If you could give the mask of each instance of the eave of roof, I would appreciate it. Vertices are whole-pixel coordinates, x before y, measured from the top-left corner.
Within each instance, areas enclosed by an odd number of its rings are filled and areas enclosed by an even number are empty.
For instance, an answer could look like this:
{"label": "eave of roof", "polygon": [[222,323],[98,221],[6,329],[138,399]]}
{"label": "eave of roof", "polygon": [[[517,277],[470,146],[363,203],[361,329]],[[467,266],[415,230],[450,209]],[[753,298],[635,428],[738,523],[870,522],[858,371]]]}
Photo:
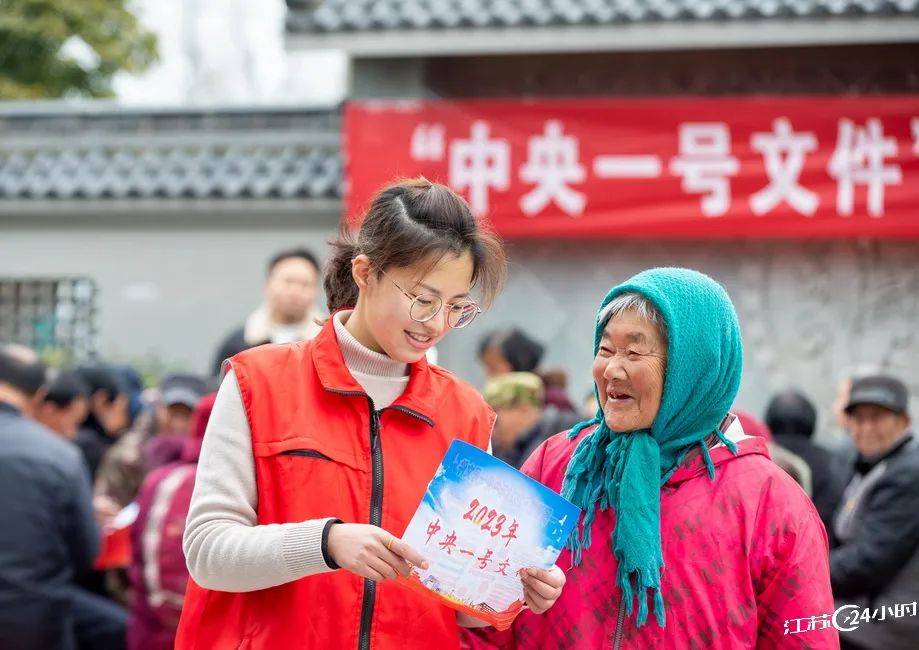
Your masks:
{"label": "eave of roof", "polygon": [[22,211],[29,202],[42,211],[52,204],[61,205],[135,202],[139,209],[144,205],[184,205],[196,201],[232,210],[236,205],[295,204],[305,201],[336,202],[341,196],[340,112],[338,107],[322,110],[299,110],[295,108],[127,109],[110,103],[69,105],[58,101],[4,106],[0,113],[0,212]]}
{"label": "eave of roof", "polygon": [[419,57],[633,51],[814,46],[919,42],[919,17],[842,16],[828,18],[781,18],[722,21],[669,21],[617,24],[534,27],[503,27],[373,30],[329,32],[287,32],[287,47],[292,50],[341,49],[354,58],[410,58]]}

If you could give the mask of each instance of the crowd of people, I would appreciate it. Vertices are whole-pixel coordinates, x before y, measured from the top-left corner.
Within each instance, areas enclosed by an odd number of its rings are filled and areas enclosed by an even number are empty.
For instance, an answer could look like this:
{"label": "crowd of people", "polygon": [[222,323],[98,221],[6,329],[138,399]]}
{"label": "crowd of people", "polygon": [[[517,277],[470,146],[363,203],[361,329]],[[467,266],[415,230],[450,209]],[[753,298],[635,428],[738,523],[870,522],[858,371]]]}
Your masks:
{"label": "crowd of people", "polygon": [[[476,223],[462,199],[443,186],[413,180],[378,194],[356,238],[341,236],[324,270],[305,248],[280,252],[268,262],[263,303],[216,347],[211,377],[169,373],[150,388],[132,368],[100,362],[69,368],[47,368],[32,349],[0,343],[0,567],[0,648],[84,650],[235,647],[258,636],[256,647],[415,647],[440,643],[471,648],[728,647],[914,648],[919,641],[919,616],[890,616],[838,633],[832,625],[790,634],[789,621],[832,614],[844,604],[870,610],[908,606],[919,599],[919,444],[911,428],[908,387],[881,371],[850,378],[836,415],[849,446],[831,450],[813,439],[821,415],[806,393],[790,386],[774,395],[760,418],[736,404],[742,354],[739,324],[728,294],[709,277],[685,269],[653,269],[612,287],[597,313],[591,393],[580,404],[570,399],[565,371],[542,364],[546,345],[516,327],[483,334],[477,353],[487,381],[479,392],[432,363],[436,342],[483,311],[471,295],[476,288],[486,306],[502,288],[504,259],[500,242]],[[459,435],[562,494],[585,512],[578,530],[552,570],[534,569],[522,579],[528,609],[503,633],[391,585],[390,579],[425,559],[398,539],[427,481],[450,439]],[[100,564],[103,540],[130,514],[130,555],[115,566]],[[320,281],[326,289],[328,317],[316,305]]]}

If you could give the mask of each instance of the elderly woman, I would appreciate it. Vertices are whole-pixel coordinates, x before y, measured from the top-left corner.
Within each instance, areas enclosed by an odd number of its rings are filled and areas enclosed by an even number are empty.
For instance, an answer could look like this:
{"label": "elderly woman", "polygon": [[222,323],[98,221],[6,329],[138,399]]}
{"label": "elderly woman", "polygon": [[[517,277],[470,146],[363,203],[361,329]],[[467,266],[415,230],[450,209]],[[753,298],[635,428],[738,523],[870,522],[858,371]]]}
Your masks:
{"label": "elderly woman", "polygon": [[595,417],[547,440],[526,462],[522,471],[561,493],[584,510],[583,519],[557,564],[568,569],[566,587],[552,610],[540,617],[524,612],[513,626],[514,639],[491,637],[490,643],[525,648],[704,648],[839,647],[837,632],[832,626],[833,601],[829,584],[827,535],[814,508],[800,487],[770,460],[764,440],[744,435],[738,421],[728,411],[737,394],[742,370],[742,344],[735,311],[724,289],[705,275],[685,269],[653,269],[640,274],[611,290],[600,306],[595,330],[593,374],[599,406]]}

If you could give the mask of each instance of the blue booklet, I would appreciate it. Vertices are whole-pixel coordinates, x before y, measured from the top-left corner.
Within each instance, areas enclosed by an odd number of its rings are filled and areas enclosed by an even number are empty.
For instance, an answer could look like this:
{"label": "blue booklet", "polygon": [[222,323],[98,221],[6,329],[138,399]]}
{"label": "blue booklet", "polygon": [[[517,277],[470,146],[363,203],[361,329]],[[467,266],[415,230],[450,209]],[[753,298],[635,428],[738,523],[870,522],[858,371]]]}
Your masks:
{"label": "blue booklet", "polygon": [[499,629],[506,629],[523,607],[524,595],[519,573],[529,567],[552,568],[580,514],[580,510],[558,494],[498,459],[465,442],[455,440],[448,449],[402,538],[430,562],[427,571],[415,566],[410,577],[399,581],[406,586],[427,593],[452,607],[490,623]]}

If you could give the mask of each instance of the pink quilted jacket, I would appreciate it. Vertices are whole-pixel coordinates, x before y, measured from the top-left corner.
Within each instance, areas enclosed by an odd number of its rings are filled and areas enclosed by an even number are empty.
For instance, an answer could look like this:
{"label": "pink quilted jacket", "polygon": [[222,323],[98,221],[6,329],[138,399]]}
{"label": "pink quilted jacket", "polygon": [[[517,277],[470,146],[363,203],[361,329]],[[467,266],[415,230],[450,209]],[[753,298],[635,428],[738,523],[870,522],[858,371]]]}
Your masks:
{"label": "pink quilted jacket", "polygon": [[[557,562],[567,573],[567,585],[553,609],[540,616],[524,611],[505,634],[489,629],[466,633],[465,642],[470,648],[582,648],[586,649],[649,648],[697,649],[746,648],[839,648],[838,634],[833,627],[786,635],[786,620],[833,613],[826,533],[813,505],[796,483],[770,460],[765,442],[760,438],[745,438],[740,440],[736,457],[725,446],[711,449],[717,477],[710,481],[700,454],[686,461],[661,490],[661,530],[665,567],[661,585],[666,604],[666,628],[659,628],[652,615],[641,629],[624,612],[621,594],[615,583],[616,561],[608,543],[615,518],[611,511],[598,512],[593,526],[591,547],[584,551],[582,565],[572,568],[569,551],[564,551]],[[568,440],[563,432],[549,439],[535,451],[521,470],[558,492],[577,441]],[[788,631],[800,630],[802,626],[789,623]]]}

